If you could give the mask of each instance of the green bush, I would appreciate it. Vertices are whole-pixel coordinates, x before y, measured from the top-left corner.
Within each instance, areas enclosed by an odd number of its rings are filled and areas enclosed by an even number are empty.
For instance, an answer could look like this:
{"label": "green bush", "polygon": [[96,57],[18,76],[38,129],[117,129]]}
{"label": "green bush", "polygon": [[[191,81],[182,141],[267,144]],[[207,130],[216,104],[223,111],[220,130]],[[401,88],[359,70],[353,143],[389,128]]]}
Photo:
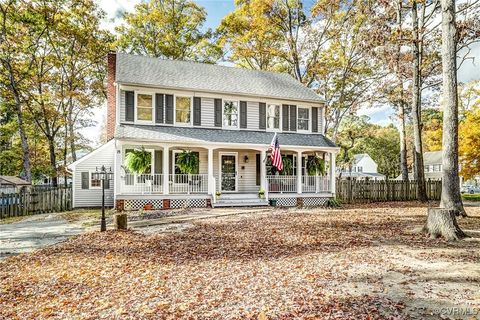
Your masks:
{"label": "green bush", "polygon": [[472,201],[480,201],[480,194],[463,194],[462,197],[463,200]]}
{"label": "green bush", "polygon": [[333,198],[331,198],[326,201],[324,205],[327,208],[341,208],[341,201],[337,199]]}

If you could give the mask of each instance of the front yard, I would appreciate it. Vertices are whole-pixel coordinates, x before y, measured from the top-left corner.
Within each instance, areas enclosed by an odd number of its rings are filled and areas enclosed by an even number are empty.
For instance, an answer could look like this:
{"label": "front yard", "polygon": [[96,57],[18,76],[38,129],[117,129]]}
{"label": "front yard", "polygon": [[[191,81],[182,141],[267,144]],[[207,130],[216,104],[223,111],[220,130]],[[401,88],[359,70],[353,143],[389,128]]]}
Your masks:
{"label": "front yard", "polygon": [[426,208],[417,205],[392,203],[363,206],[338,210],[312,209],[273,210],[269,213],[232,216],[199,221],[174,233],[136,232],[91,232],[73,238],[67,242],[32,253],[11,257],[0,262],[0,319],[39,319],[43,318],[72,319],[174,319],[179,318],[220,319],[291,319],[295,318],[314,319],[409,319],[464,318],[455,314],[456,307],[469,318],[475,317],[480,307],[480,207],[466,207],[469,218],[459,220],[460,226],[474,237],[457,243],[448,243],[408,232],[425,221]]}

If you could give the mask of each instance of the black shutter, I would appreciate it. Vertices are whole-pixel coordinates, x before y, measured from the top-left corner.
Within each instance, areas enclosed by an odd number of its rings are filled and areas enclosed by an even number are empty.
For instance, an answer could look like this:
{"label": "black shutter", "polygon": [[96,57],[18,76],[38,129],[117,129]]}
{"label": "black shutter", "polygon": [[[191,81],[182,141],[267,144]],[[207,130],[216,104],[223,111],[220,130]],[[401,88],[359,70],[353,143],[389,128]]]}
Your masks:
{"label": "black shutter", "polygon": [[266,103],[259,103],[259,129],[263,130],[266,129]]}
{"label": "black shutter", "polygon": [[164,121],[164,95],[162,94],[156,94],[155,97],[155,105],[156,123],[163,123]]}
{"label": "black shutter", "polygon": [[214,102],[214,123],[215,127],[222,127],[222,99],[215,99]]}
{"label": "black shutter", "polygon": [[294,105],[290,105],[290,131],[296,131],[297,129],[297,107]]}
{"label": "black shutter", "polygon": [[261,155],[257,153],[256,156],[256,185],[259,186],[260,186],[261,182],[261,178],[260,174],[261,170]]}
{"label": "black shutter", "polygon": [[282,105],[282,130],[284,131],[288,131],[289,129],[289,105]]}
{"label": "black shutter", "polygon": [[196,126],[201,126],[201,98],[199,97],[194,97],[193,112],[193,125]]}
{"label": "black shutter", "polygon": [[240,101],[240,128],[246,129],[247,127],[247,102],[245,101]]}
{"label": "black shutter", "polygon": [[81,172],[81,188],[84,189],[89,189],[89,172]]}
{"label": "black shutter", "polygon": [[165,123],[169,124],[173,124],[173,114],[174,110],[173,103],[173,95],[165,95],[165,99],[166,115]]}
{"label": "black shutter", "polygon": [[312,107],[312,132],[318,132],[318,108],[316,107]]}
{"label": "black shutter", "polygon": [[134,91],[125,91],[125,120],[128,121],[134,121]]}

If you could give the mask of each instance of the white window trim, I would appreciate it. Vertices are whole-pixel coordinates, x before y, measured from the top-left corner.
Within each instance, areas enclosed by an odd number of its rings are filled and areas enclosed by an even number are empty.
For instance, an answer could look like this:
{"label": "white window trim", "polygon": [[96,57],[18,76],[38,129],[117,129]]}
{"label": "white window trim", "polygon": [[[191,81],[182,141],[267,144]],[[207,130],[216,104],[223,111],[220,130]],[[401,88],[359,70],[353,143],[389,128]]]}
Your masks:
{"label": "white window trim", "polygon": [[102,189],[102,183],[103,183],[100,178],[100,186],[92,186],[92,174],[95,173],[96,173],[96,171],[90,170],[89,173],[89,189],[98,190],[98,189]]}
{"label": "white window trim", "polygon": [[[266,131],[269,132],[282,132],[282,124],[283,126],[282,119],[282,104],[281,104],[274,102],[267,102],[266,105],[266,110],[265,114],[266,120],[265,118],[266,124]],[[272,105],[278,106],[279,110],[279,128],[268,128],[268,106],[269,106]]]}
{"label": "white window trim", "polygon": [[[145,124],[150,124],[155,123],[155,102],[156,96],[154,92],[148,91],[133,91],[135,92],[134,105],[134,123]],[[151,121],[145,120],[139,120],[138,117],[138,111],[137,113],[138,107],[138,97],[139,93],[141,95],[151,95],[152,97],[152,119]]]}
{"label": "white window trim", "polygon": [[[240,100],[222,98],[222,119],[221,117],[222,125],[222,129],[233,130],[239,130],[240,128]],[[237,104],[237,125],[236,127],[232,126],[224,126],[224,110],[225,102],[236,102]],[[248,115],[248,101],[247,103],[247,117]],[[247,128],[248,126],[248,120],[247,122]]]}
{"label": "white window trim", "polygon": [[[297,132],[304,133],[310,133],[311,131],[312,114],[310,106],[298,106],[297,104],[297,108],[296,121],[297,121],[296,126]],[[298,125],[299,121],[299,110],[300,108],[304,109],[308,109],[309,118],[308,121],[308,129],[306,130],[300,130]]]}
{"label": "white window trim", "polygon": [[[174,95],[173,100],[174,98],[174,125],[177,126],[188,126],[186,127],[192,126],[193,122],[193,96],[187,95]],[[190,121],[189,123],[177,122],[176,115],[176,98],[178,97],[189,98],[190,100]]]}

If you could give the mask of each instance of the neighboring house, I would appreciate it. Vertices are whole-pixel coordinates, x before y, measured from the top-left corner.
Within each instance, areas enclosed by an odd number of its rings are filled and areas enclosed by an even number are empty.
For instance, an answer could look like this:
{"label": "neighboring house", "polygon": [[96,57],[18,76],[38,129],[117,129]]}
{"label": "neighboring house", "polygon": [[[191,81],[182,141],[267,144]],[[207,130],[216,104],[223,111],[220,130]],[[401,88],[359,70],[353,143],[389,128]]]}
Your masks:
{"label": "neighboring house", "polygon": [[[65,178],[68,185],[72,185],[72,180],[71,173],[63,170],[64,166],[64,160],[57,160],[56,164],[58,172],[56,173],[60,176],[57,176],[57,185],[61,186],[65,185]],[[51,186],[53,183],[53,178],[49,175],[43,174],[34,181],[34,186]],[[81,159],[85,155],[89,154],[89,150],[83,149],[76,151],[76,156],[77,160]],[[67,168],[73,161],[72,153],[68,153],[66,158]]]}
{"label": "neighboring house", "polygon": [[[426,152],[423,154],[424,168],[424,174],[426,180],[442,180],[442,150],[436,151]],[[409,179],[414,179],[413,173],[409,173]],[[403,176],[399,175],[395,180],[401,180]],[[463,185],[463,179],[464,178],[460,177],[460,184]]]}
{"label": "neighboring house", "polygon": [[354,157],[351,168],[350,167],[344,168],[337,170],[337,177],[346,178],[355,178],[361,180],[367,180],[365,179],[374,180],[385,180],[385,175],[378,173],[378,166],[376,163],[368,154],[364,153],[365,154],[358,154],[354,155]]}
{"label": "neighboring house", "polygon": [[[335,171],[335,155],[339,150],[334,143],[324,136],[324,100],[287,74],[258,71],[192,62],[166,60],[141,56],[110,53],[108,57],[107,110],[107,143],[69,166],[73,173],[73,194],[75,207],[97,206],[101,203],[101,183],[94,174],[96,168],[104,165],[114,171],[114,179],[107,187],[107,204],[122,208],[138,209],[148,204],[155,208],[239,205],[266,205],[269,198],[281,206],[308,205],[321,204],[335,195],[335,179],[330,179]],[[292,175],[275,175],[265,161],[271,140],[277,131],[282,154],[288,156],[293,164]],[[151,166],[144,175],[130,173],[123,165],[128,151],[142,147],[151,152]],[[197,174],[183,174],[177,165],[178,154],[184,150],[196,152],[200,160]],[[316,154],[325,158],[329,168],[327,176],[307,176],[305,168],[308,158]],[[259,199],[258,190],[265,190],[266,199]]]}
{"label": "neighboring house", "polygon": [[14,176],[0,176],[0,193],[16,193],[21,191],[22,189],[27,188],[31,186],[31,183],[18,177]]}

